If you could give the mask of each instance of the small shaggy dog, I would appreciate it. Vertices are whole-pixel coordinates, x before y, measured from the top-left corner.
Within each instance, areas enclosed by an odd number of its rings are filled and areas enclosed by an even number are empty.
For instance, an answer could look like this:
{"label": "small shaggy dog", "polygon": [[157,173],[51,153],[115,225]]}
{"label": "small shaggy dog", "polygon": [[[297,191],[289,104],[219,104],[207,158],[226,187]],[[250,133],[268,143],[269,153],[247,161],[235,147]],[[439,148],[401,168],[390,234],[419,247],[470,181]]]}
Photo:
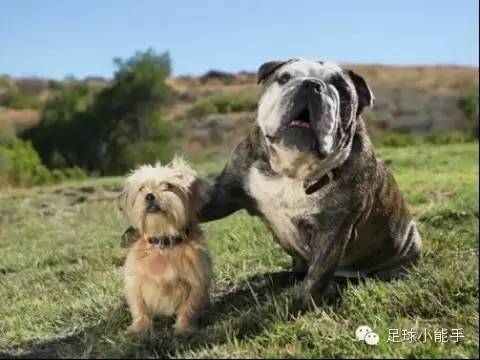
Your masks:
{"label": "small shaggy dog", "polygon": [[120,208],[126,215],[130,223],[138,232],[138,236],[130,249],[125,262],[125,296],[134,320],[127,330],[137,333],[144,332],[150,328],[153,316],[157,315],[170,316],[176,314],[175,333],[183,333],[194,329],[199,313],[209,305],[209,288],[211,280],[211,260],[207,245],[198,223],[196,213],[208,199],[209,185],[208,181],[202,178],[181,158],[176,157],[171,164],[162,167],[159,163],[155,166],[145,165],[134,171],[127,177],[124,190],[120,196]]}

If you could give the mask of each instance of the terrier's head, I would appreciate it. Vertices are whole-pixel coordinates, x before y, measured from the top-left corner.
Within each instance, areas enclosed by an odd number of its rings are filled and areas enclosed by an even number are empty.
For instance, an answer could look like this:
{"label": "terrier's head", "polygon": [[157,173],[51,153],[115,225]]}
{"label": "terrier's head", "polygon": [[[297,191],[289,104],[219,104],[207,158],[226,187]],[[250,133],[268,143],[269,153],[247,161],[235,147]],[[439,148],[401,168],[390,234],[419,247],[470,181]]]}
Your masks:
{"label": "terrier's head", "polygon": [[150,165],[144,165],[133,171],[126,179],[124,189],[119,198],[119,208],[127,217],[131,225],[135,227],[144,236],[168,235],[177,233],[188,228],[190,224],[197,222],[196,213],[208,199],[210,186],[208,181],[197,174],[183,158],[175,157],[171,163],[165,166],[158,163],[154,166]]}

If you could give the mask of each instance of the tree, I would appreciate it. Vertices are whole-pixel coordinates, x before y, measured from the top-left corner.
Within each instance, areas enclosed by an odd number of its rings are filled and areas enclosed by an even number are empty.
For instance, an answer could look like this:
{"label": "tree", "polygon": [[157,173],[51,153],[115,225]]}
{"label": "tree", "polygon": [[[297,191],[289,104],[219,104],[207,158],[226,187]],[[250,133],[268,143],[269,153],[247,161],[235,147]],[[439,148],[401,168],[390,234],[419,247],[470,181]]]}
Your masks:
{"label": "tree", "polygon": [[24,133],[25,138],[30,139],[46,164],[53,167],[64,161],[69,166],[79,166],[93,173],[104,175],[121,174],[140,163],[168,159],[172,153],[172,140],[175,130],[174,126],[163,118],[161,109],[170,100],[172,92],[166,81],[170,71],[170,59],[168,53],[158,55],[150,49],[144,52],[138,52],[132,57],[126,60],[114,59],[116,69],[112,84],[95,94],[84,85],[71,84],[60,90],[60,94],[47,103],[40,124],[36,127]]}

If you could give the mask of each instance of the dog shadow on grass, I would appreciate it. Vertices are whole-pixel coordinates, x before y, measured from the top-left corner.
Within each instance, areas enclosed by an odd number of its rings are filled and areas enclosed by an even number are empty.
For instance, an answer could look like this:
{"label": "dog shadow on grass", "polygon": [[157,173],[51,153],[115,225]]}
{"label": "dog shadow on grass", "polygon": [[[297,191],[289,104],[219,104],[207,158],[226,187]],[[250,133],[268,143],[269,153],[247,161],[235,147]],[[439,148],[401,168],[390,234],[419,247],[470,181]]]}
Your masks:
{"label": "dog shadow on grass", "polygon": [[[19,348],[17,354],[0,353],[0,358],[48,358],[71,357],[111,357],[122,358],[145,357],[176,357],[186,352],[190,352],[226,343],[233,335],[236,339],[243,339],[259,335],[268,329],[269,320],[279,316],[284,316],[286,321],[290,320],[287,308],[289,295],[288,289],[299,283],[300,278],[289,271],[276,272],[256,275],[234,285],[218,286],[214,291],[212,304],[205,316],[198,331],[188,336],[174,336],[172,330],[173,319],[155,321],[153,329],[150,334],[143,336],[126,336],[122,333],[128,324],[128,311],[125,304],[114,311],[111,317],[79,332],[47,341],[24,343]],[[335,279],[332,289],[317,302],[324,306],[339,306],[341,299],[340,294],[346,283],[343,279]],[[112,321],[115,317],[126,320]]]}

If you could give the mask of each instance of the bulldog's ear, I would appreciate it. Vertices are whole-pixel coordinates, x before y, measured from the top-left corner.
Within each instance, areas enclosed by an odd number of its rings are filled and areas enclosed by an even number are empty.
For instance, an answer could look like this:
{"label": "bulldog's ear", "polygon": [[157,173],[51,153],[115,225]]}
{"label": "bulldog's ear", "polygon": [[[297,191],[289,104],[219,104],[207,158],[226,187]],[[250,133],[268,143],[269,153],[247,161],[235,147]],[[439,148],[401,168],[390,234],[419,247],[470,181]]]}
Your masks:
{"label": "bulldog's ear", "polygon": [[366,106],[372,107],[374,103],[375,98],[367,83],[363,77],[357,74],[351,70],[347,70],[347,72],[354,84],[358,97],[359,104],[358,105],[358,113],[359,115]]}
{"label": "bulldog's ear", "polygon": [[260,66],[257,72],[257,83],[259,84],[272,74],[279,68],[284,65],[288,61],[271,61],[265,63]]}

